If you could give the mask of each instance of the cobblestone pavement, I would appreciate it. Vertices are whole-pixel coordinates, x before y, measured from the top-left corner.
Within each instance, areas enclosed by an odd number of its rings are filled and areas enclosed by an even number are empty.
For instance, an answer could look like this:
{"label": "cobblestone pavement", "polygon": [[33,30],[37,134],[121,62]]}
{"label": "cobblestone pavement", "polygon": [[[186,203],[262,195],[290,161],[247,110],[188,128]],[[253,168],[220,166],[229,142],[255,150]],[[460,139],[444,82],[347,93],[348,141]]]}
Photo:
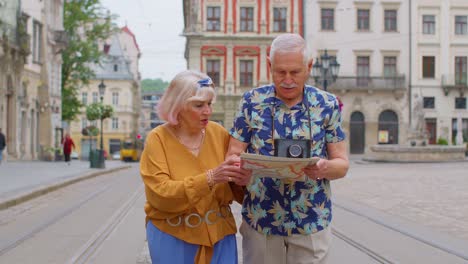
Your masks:
{"label": "cobblestone pavement", "polygon": [[333,197],[354,201],[433,229],[439,232],[462,239],[468,240],[468,192],[468,162],[440,163],[367,163],[356,160],[351,162],[351,166],[347,176],[343,179],[337,180],[332,182]]}

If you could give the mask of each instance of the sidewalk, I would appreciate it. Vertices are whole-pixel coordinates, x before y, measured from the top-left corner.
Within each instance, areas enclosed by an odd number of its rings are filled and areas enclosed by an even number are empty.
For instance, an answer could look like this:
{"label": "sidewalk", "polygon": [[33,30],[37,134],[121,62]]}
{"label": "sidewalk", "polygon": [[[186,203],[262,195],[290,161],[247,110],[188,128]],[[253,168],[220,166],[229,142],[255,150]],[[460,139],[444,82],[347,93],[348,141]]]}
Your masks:
{"label": "sidewalk", "polygon": [[63,161],[52,162],[36,161],[14,161],[2,162],[0,165],[0,210],[4,209],[34,198],[49,192],[81,180],[123,169],[131,167],[130,165],[120,161],[106,161],[105,165],[106,169],[91,169],[89,161],[72,160],[71,164],[69,165]]}

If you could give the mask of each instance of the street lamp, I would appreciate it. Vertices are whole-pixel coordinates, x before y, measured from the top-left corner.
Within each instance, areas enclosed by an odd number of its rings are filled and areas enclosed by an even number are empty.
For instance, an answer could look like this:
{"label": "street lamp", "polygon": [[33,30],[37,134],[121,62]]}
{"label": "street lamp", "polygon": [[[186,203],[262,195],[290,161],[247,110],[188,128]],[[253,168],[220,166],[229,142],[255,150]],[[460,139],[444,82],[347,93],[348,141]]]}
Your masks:
{"label": "street lamp", "polygon": [[104,162],[104,157],[103,138],[103,98],[105,91],[106,86],[103,81],[102,79],[101,82],[98,86],[100,96],[101,108],[100,118],[101,128],[100,150],[100,156],[99,158],[100,162],[100,166],[101,164],[103,169],[105,167]]}
{"label": "street lamp", "polygon": [[327,50],[325,50],[323,55],[320,57],[320,61],[318,58],[313,66],[312,71],[312,76],[316,82],[314,83],[322,82],[323,90],[327,91],[327,86],[337,80],[340,64],[335,60],[337,59],[328,55]]}

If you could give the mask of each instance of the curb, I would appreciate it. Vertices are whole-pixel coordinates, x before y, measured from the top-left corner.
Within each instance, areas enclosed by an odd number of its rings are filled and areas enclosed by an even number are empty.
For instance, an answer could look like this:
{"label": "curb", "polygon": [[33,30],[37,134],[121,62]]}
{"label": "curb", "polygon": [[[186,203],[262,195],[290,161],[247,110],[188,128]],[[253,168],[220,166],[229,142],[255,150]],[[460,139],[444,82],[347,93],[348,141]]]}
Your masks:
{"label": "curb", "polygon": [[130,168],[130,165],[122,166],[110,169],[106,169],[101,171],[92,172],[84,174],[67,177],[66,179],[60,179],[40,185],[31,189],[17,193],[9,197],[4,198],[0,198],[0,210],[3,210],[30,200],[56,190],[62,188],[80,181],[92,178],[98,176]]}

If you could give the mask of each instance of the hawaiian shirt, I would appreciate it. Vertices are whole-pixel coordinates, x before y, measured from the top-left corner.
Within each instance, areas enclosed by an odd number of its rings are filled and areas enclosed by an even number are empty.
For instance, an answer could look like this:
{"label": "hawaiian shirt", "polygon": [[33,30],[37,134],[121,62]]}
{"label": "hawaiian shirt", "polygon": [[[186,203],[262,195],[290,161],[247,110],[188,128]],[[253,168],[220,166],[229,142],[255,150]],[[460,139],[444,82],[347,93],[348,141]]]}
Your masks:
{"label": "hawaiian shirt", "polygon": [[[248,143],[247,152],[270,156],[274,155],[272,131],[275,139],[308,139],[312,136],[310,155],[323,158],[327,158],[327,151],[326,144],[340,142],[346,138],[341,127],[341,111],[336,96],[311,86],[305,85],[303,100],[290,108],[280,99],[275,96],[275,90],[273,85],[266,85],[244,93],[230,133],[232,137],[243,142]],[[292,181],[261,177],[255,177],[247,187],[242,209],[242,214],[245,221],[258,231],[266,235],[274,235],[289,236],[293,234],[309,234],[317,232],[326,228],[332,220],[330,182],[325,179],[316,181],[308,178],[304,181]]]}

